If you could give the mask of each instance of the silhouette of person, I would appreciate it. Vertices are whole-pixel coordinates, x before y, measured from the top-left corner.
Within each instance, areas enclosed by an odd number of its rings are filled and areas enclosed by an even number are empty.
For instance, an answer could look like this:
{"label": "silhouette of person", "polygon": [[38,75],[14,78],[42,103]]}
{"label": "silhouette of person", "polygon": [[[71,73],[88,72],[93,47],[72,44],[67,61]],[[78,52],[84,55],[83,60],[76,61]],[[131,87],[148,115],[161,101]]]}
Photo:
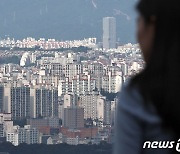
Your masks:
{"label": "silhouette of person", "polygon": [[180,7],[179,0],[140,0],[137,5],[137,9],[139,13],[137,24],[137,38],[146,64],[144,69],[138,74],[125,83],[119,95],[119,100],[117,112],[115,137],[114,154],[162,154],[177,153],[177,142],[180,137],[180,59]]}

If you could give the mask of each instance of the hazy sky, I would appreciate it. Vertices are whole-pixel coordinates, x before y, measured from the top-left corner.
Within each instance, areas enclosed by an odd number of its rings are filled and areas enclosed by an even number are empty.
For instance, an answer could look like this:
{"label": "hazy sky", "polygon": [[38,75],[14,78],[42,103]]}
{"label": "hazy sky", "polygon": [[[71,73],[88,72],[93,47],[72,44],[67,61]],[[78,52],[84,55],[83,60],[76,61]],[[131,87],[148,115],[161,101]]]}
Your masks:
{"label": "hazy sky", "polygon": [[134,8],[135,0],[0,0],[0,37],[3,38],[7,35],[13,37],[17,39],[21,39],[29,36],[38,38],[42,37],[49,38],[55,38],[59,40],[81,39],[85,37],[97,37],[99,41],[101,41],[102,35],[102,18],[106,16],[112,16],[116,17],[117,21],[117,36],[122,43],[127,42],[134,42],[135,22],[135,13]]}

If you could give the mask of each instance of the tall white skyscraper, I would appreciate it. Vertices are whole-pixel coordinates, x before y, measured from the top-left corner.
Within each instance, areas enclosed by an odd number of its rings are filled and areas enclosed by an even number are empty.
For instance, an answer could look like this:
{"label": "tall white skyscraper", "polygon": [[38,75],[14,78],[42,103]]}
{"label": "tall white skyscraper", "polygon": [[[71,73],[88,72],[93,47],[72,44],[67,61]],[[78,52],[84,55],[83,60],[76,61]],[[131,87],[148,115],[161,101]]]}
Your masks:
{"label": "tall white skyscraper", "polygon": [[103,19],[103,48],[105,49],[116,48],[116,19],[113,17],[106,17],[104,18]]}

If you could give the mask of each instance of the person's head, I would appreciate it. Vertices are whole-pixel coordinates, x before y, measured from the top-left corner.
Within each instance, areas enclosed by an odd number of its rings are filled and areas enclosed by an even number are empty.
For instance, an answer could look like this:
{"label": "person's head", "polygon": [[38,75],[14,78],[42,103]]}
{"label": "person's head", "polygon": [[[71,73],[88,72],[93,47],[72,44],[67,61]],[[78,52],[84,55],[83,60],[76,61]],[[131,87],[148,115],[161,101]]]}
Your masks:
{"label": "person's head", "polygon": [[179,70],[180,64],[180,9],[179,0],[140,0],[137,6],[137,9],[139,13],[138,28],[137,33],[138,39],[144,58],[146,62],[146,65],[143,71],[132,79],[131,85],[138,85],[145,102],[152,102],[156,108],[164,123],[166,127],[172,130],[176,133],[176,137],[180,138],[180,120],[176,117],[180,117],[180,68]]}
{"label": "person's head", "polygon": [[[157,48],[163,47],[162,48],[166,46],[168,49],[168,44],[172,45],[172,41],[175,44],[178,39],[179,41],[180,31],[180,9],[179,0],[140,0],[140,1],[137,6],[137,9],[139,13],[137,32],[137,36],[140,46],[142,50],[145,61],[148,62],[150,58],[153,53],[151,52],[156,51],[153,49],[159,47]],[[163,56],[164,52],[160,55]]]}

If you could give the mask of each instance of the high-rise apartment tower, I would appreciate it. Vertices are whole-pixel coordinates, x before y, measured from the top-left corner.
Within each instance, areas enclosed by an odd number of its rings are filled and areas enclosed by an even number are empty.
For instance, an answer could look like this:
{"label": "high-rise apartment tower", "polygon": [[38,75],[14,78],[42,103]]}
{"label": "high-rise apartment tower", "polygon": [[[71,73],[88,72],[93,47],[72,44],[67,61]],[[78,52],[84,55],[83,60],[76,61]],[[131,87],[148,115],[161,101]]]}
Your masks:
{"label": "high-rise apartment tower", "polygon": [[116,19],[113,17],[106,17],[104,18],[103,19],[103,48],[106,49],[116,48]]}

